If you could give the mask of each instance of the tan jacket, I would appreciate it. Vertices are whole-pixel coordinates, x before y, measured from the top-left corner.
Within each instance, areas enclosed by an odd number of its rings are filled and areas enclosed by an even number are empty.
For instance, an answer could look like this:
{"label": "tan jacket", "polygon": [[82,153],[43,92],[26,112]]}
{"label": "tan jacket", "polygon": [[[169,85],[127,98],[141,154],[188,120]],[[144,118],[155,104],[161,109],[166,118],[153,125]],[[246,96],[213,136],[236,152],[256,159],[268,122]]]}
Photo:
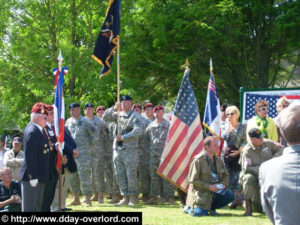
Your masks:
{"label": "tan jacket", "polygon": [[[199,207],[206,210],[210,210],[212,202],[212,194],[209,190],[209,186],[213,184],[210,171],[210,167],[206,159],[205,151],[204,151],[194,157],[191,163],[188,178],[189,182],[189,186],[186,204],[192,208]],[[219,181],[218,183],[221,183],[227,186],[229,182],[229,176],[222,160],[216,155],[216,164]]]}
{"label": "tan jacket", "polygon": [[20,180],[19,178],[20,172],[20,168],[24,160],[24,152],[22,151],[20,151],[16,157],[15,157],[13,149],[12,149],[8,151],[7,151],[4,156],[4,160],[3,161],[5,166],[11,168],[13,173],[13,179],[18,181]]}
{"label": "tan jacket", "polygon": [[260,165],[264,162],[274,157],[275,156],[279,156],[281,155],[283,150],[283,146],[271,140],[267,139],[263,139],[263,144],[260,146],[256,148],[250,143],[247,144],[244,148],[241,155],[240,162],[242,167],[242,171],[240,176],[242,177],[243,174],[250,173],[254,175],[258,176],[259,170]]}

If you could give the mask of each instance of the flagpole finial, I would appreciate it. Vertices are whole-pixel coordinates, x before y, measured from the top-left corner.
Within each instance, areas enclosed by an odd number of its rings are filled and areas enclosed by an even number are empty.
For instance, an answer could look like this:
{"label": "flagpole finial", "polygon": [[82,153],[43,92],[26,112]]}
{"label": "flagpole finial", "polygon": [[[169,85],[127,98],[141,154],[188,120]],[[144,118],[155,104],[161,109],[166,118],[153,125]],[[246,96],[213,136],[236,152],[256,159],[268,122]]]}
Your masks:
{"label": "flagpole finial", "polygon": [[185,68],[189,68],[189,64],[190,66],[188,59],[186,59],[185,66]]}
{"label": "flagpole finial", "polygon": [[211,57],[210,59],[210,68],[212,69],[213,68],[212,59]]}
{"label": "flagpole finial", "polygon": [[61,69],[63,58],[61,51],[60,49],[59,51],[59,56],[57,57],[59,69]]}

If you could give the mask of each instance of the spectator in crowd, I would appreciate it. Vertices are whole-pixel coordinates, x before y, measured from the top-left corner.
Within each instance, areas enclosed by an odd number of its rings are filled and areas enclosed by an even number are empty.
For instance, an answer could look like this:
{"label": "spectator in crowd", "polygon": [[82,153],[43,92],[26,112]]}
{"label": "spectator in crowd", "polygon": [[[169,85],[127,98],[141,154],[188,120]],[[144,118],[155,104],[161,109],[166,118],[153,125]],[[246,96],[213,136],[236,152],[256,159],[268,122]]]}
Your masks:
{"label": "spectator in crowd", "polygon": [[240,112],[236,106],[230,106],[226,108],[226,113],[228,120],[228,122],[225,127],[225,133],[222,132],[222,137],[225,142],[224,147],[225,147],[224,156],[224,160],[226,168],[229,173],[229,184],[228,188],[232,190],[235,194],[235,199],[230,206],[231,208],[235,208],[239,205],[242,205],[242,198],[241,191],[239,183],[239,176],[241,169],[239,162],[240,154],[244,147],[247,142],[246,139],[246,129],[244,125],[237,120],[239,120]]}
{"label": "spectator in crowd", "polygon": [[230,189],[226,188],[229,182],[229,176],[225,167],[222,160],[216,155],[219,149],[218,145],[218,141],[216,137],[212,136],[207,136],[204,141],[204,145],[205,151],[203,151],[194,157],[191,163],[188,176],[189,184],[188,194],[187,197],[186,206],[183,211],[193,216],[207,216],[209,211],[213,215],[217,215],[216,209],[222,208],[234,200],[234,193]]}
{"label": "spectator in crowd", "polygon": [[158,175],[157,172],[161,159],[170,125],[169,121],[163,118],[164,112],[164,107],[160,105],[156,105],[154,109],[156,120],[149,124],[145,132],[146,133],[146,137],[150,143],[150,160],[149,164],[150,168],[151,183],[150,188],[150,200],[145,203],[148,204],[158,204],[158,197],[160,194],[160,201],[163,202],[166,200],[171,205],[175,204],[174,199],[174,186],[167,180]]}
{"label": "spectator in crowd", "polygon": [[120,202],[115,204],[117,206],[125,205],[134,206],[138,201],[137,197],[138,195],[138,179],[137,174],[139,159],[138,147],[138,143],[139,137],[141,133],[141,124],[140,117],[137,113],[132,110],[132,98],[127,95],[121,97],[121,105],[118,101],[114,107],[110,108],[105,111],[103,118],[105,121],[117,123],[118,119],[118,110],[120,110],[122,104],[123,111],[120,112],[120,132],[115,132],[114,144],[113,145],[114,153],[113,159],[114,167],[116,171],[116,179],[120,189],[123,198]]}
{"label": "spectator in crowd", "polygon": [[2,181],[0,184],[0,212],[20,212],[21,210],[20,204],[21,202],[21,189],[20,184],[18,181],[14,181],[12,178],[12,171],[9,167],[4,167],[0,169],[0,178]]}
{"label": "spectator in crowd", "polygon": [[299,224],[300,218],[299,208],[300,196],[299,188],[300,178],[299,176],[300,172],[300,105],[293,105],[293,104],[286,109],[282,111],[278,119],[278,126],[289,147],[285,148],[282,156],[270,160],[262,164],[259,171],[260,189],[263,208],[272,223],[278,225],[292,225]]}
{"label": "spectator in crowd", "polygon": [[21,166],[24,160],[24,153],[25,152],[21,151],[22,145],[22,138],[19,136],[15,136],[13,139],[12,144],[13,148],[5,153],[4,158],[4,165],[7,167],[11,168],[13,175],[13,179],[19,181],[20,171]]}
{"label": "spectator in crowd", "polygon": [[242,152],[240,162],[241,162],[242,170],[240,176],[240,183],[242,187],[243,193],[243,197],[246,202],[246,207],[245,216],[252,216],[252,202],[257,207],[257,211],[261,211],[260,197],[259,193],[258,174],[260,165],[264,162],[274,157],[282,154],[283,146],[271,140],[264,139],[261,131],[257,128],[251,128],[248,133],[250,140],[245,146]]}
{"label": "spectator in crowd", "polygon": [[154,112],[153,113],[154,105],[150,102],[149,102],[145,104],[143,108],[147,119],[151,121],[152,123],[155,119]]}
{"label": "spectator in crowd", "polygon": [[20,173],[22,196],[22,212],[39,212],[42,210],[42,206],[44,194],[45,184],[50,181],[50,171],[51,167],[50,152],[50,144],[44,128],[46,127],[46,122],[48,113],[44,106],[44,103],[36,103],[33,107],[31,111],[31,121],[26,127],[24,133],[24,153],[25,155],[23,163],[21,167]]}
{"label": "spectator in crowd", "polygon": [[224,103],[224,105],[223,103],[220,107],[221,113],[221,129],[222,133],[225,133],[226,131],[226,126],[228,123],[226,113],[226,108],[228,107],[227,104]]}
{"label": "spectator in crowd", "polygon": [[4,168],[4,164],[3,162],[5,153],[9,150],[3,147],[3,138],[1,134],[0,136],[0,170],[3,166]]}
{"label": "spectator in crowd", "polygon": [[268,102],[263,100],[259,100],[254,107],[255,109],[256,116],[255,116],[248,121],[247,126],[247,142],[249,142],[250,141],[248,133],[252,128],[258,128],[261,132],[264,138],[266,138],[272,140],[276,142],[278,141],[278,137],[277,130],[275,123],[272,118],[269,118],[268,115],[269,108],[269,104]]}
{"label": "spectator in crowd", "polygon": [[278,137],[279,140],[278,140],[280,144],[286,147],[287,147],[287,143],[285,139],[283,137],[280,131],[278,122],[279,122],[278,119],[280,114],[282,110],[286,108],[290,105],[290,101],[284,96],[280,98],[279,98],[276,104],[277,112],[278,112],[278,116],[273,119],[277,127]]}

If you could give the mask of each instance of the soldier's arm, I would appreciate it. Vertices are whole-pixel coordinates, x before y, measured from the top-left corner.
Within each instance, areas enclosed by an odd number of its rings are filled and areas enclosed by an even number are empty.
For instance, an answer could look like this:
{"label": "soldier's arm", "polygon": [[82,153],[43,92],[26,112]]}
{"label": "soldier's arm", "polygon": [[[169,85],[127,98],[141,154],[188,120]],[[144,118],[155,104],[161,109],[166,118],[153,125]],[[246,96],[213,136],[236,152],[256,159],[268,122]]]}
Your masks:
{"label": "soldier's arm", "polygon": [[250,173],[256,175],[258,175],[259,170],[259,166],[253,166],[252,164],[252,160],[247,153],[243,154],[242,155],[241,164],[242,168],[246,173]]}
{"label": "soldier's arm", "polygon": [[201,174],[201,171],[200,160],[198,160],[194,159],[191,164],[190,166],[190,170],[189,177],[188,176],[189,183],[192,183],[195,187],[207,190],[209,190],[209,188],[211,184],[208,182],[203,181],[199,175]]}
{"label": "soldier's arm", "polygon": [[272,146],[271,148],[273,156],[277,157],[282,155],[284,148],[285,147],[280,144],[276,142],[272,142],[271,144]]}
{"label": "soldier's arm", "polygon": [[117,122],[118,115],[117,111],[115,111],[114,107],[110,107],[112,108],[108,108],[105,112],[103,116],[103,120],[105,121],[112,122]]}
{"label": "soldier's arm", "polygon": [[137,137],[141,135],[141,130],[142,130],[141,126],[141,122],[139,118],[138,117],[134,117],[136,118],[133,118],[133,129],[128,133],[121,136],[122,138],[122,140],[126,140],[131,139]]}
{"label": "soldier's arm", "polygon": [[18,167],[19,165],[19,164],[16,159],[16,158],[9,159],[9,152],[6,152],[4,155],[3,164],[7,167]]}

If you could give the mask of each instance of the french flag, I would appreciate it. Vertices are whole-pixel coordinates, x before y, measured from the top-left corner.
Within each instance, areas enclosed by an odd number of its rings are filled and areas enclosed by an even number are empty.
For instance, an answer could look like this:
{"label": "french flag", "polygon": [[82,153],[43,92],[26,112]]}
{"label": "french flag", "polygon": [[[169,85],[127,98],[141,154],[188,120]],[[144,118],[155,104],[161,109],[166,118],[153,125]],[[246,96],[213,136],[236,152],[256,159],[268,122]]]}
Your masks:
{"label": "french flag", "polygon": [[[67,67],[63,67],[60,72],[58,68],[55,72],[58,74],[56,81],[55,97],[54,104],[54,123],[55,131],[59,145],[59,150],[62,154],[63,145],[64,141],[64,134],[65,114],[65,107],[63,94],[64,80],[64,75],[67,73],[68,69]],[[58,161],[57,164],[59,163]]]}

